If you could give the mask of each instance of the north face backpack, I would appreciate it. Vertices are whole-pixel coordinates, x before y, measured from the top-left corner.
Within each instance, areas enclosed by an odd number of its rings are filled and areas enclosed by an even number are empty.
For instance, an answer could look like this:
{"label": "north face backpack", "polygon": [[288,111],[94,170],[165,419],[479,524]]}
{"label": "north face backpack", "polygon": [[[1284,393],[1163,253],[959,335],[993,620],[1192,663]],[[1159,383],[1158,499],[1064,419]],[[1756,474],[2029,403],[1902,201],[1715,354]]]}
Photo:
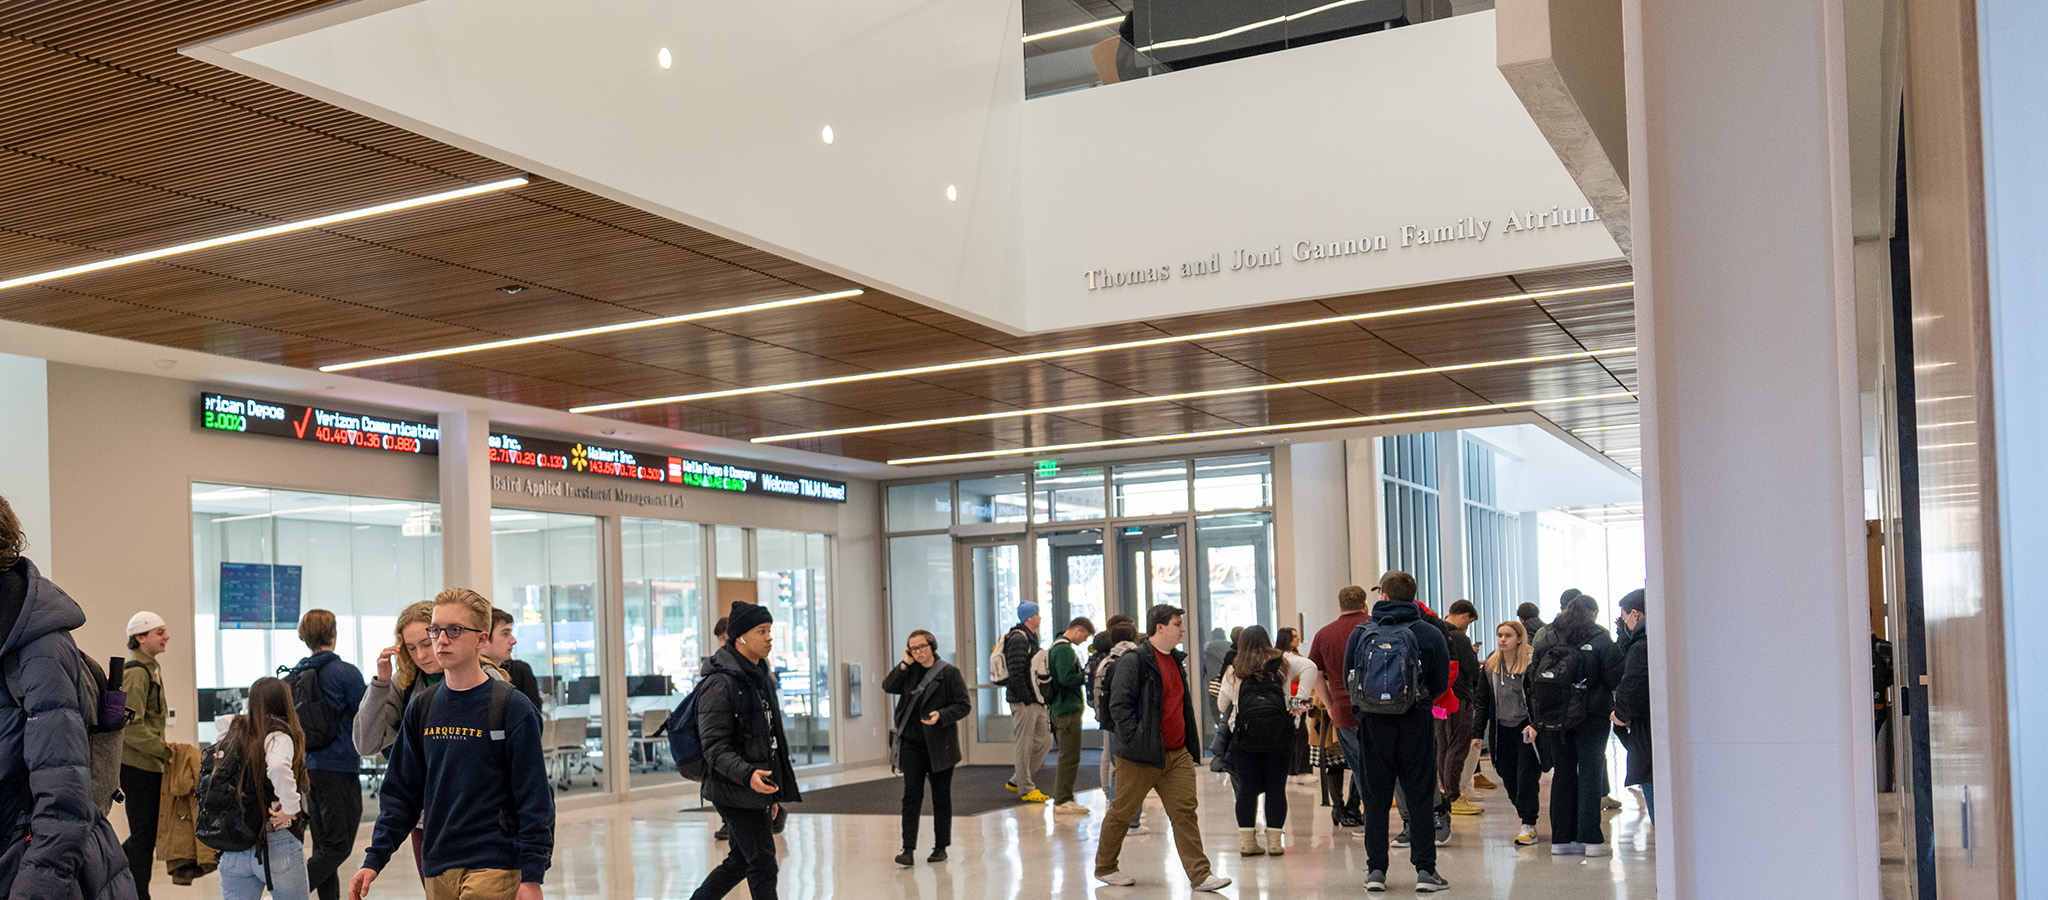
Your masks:
{"label": "north face backpack", "polygon": [[294,706],[309,752],[325,748],[339,737],[340,715],[329,703],[319,682],[319,674],[322,665],[300,665],[296,667],[279,667],[277,673],[290,689]]}
{"label": "north face backpack", "polygon": [[[115,673],[111,678],[96,660],[78,650],[79,672],[75,685],[81,716],[86,727],[90,762],[91,798],[102,816],[109,813],[115,800],[121,797],[119,786],[125,727],[131,717],[127,708],[125,692],[121,690],[119,672],[126,661],[114,656]],[[27,702],[18,653],[8,653],[0,662],[0,672],[16,705],[27,712]]]}
{"label": "north face backpack", "polygon": [[1406,713],[1418,703],[1427,703],[1421,671],[1420,651],[1409,623],[1382,622],[1375,620],[1357,626],[1350,637],[1346,652],[1346,688],[1355,711],[1364,714],[1397,715]]}
{"label": "north face backpack", "polygon": [[1590,644],[1583,648],[1567,644],[1555,644],[1540,650],[1528,668],[1526,694],[1531,724],[1543,732],[1560,732],[1575,728],[1587,718],[1589,689],[1582,650],[1590,650]]}
{"label": "north face backpack", "polygon": [[697,700],[704,686],[714,673],[707,671],[687,695],[677,704],[657,731],[656,736],[666,735],[671,756],[678,774],[691,781],[702,781],[706,773],[706,762],[699,728]]}
{"label": "north face backpack", "polygon": [[267,824],[266,806],[261,789],[247,791],[246,762],[242,757],[241,741],[226,739],[225,735],[205,754],[195,796],[194,828],[196,840],[221,852],[248,850],[257,846],[263,825]]}
{"label": "north face backpack", "polygon": [[[1053,675],[1050,668],[1050,648],[1041,648],[1032,653],[1030,669],[1033,695],[1040,704],[1047,703],[1053,691]],[[1055,645],[1065,639],[1061,638],[1055,641]]]}
{"label": "north face backpack", "polygon": [[1232,741],[1246,751],[1266,753],[1291,749],[1294,729],[1293,717],[1288,711],[1285,690],[1285,659],[1277,657],[1268,663],[1260,677],[1240,681]]}

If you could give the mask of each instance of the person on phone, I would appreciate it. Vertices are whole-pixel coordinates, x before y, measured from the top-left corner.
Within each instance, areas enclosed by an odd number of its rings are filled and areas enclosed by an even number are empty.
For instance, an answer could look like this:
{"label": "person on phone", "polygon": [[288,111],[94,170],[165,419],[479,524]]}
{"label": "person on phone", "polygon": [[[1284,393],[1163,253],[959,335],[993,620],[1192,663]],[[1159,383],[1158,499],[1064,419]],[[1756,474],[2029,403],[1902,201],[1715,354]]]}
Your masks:
{"label": "person on phone", "polygon": [[1474,721],[1491,735],[1491,758],[1522,825],[1514,841],[1517,846],[1530,846],[1537,842],[1536,825],[1539,812],[1541,768],[1535,745],[1536,731],[1529,719],[1523,676],[1533,658],[1525,627],[1520,620],[1507,620],[1496,626],[1497,647],[1483,666],[1490,690],[1479,693],[1480,706]]}
{"label": "person on phone", "polygon": [[915,630],[908,636],[903,660],[883,679],[883,691],[900,697],[892,724],[891,767],[905,776],[902,807],[902,852],[894,860],[901,866],[913,865],[926,782],[931,788],[935,845],[927,862],[944,862],[951,835],[951,786],[953,770],[962,758],[956,724],[971,712],[971,702],[961,671],[938,657],[935,636],[927,630]]}
{"label": "person on phone", "polygon": [[696,900],[720,900],[744,879],[754,900],[775,899],[778,870],[771,822],[782,804],[801,801],[781,721],[778,683],[765,662],[773,648],[773,616],[765,606],[735,602],[728,618],[728,641],[714,653],[700,683],[696,709],[705,767],[701,796],[718,810],[730,833],[729,852],[722,862],[710,871],[692,897]]}

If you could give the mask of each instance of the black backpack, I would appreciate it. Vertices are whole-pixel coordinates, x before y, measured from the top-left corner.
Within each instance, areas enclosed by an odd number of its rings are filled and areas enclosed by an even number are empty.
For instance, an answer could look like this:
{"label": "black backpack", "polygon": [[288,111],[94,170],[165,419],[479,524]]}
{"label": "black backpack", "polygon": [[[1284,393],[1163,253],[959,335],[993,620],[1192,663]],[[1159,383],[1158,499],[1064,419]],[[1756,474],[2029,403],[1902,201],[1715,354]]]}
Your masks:
{"label": "black backpack", "polygon": [[221,852],[243,851],[257,847],[267,821],[267,806],[261,786],[251,791],[241,748],[243,742],[224,736],[205,754],[195,796],[194,833],[198,841]]}
{"label": "black backpack", "polygon": [[325,662],[318,664],[303,663],[293,668],[279,667],[277,673],[290,689],[296,714],[309,752],[325,748],[338,738],[340,726],[340,714],[329,704],[319,681],[319,673]]}
{"label": "black backpack", "polygon": [[1288,712],[1284,657],[1277,657],[1270,661],[1259,677],[1240,681],[1235,720],[1232,730],[1232,741],[1246,751],[1261,753],[1279,752],[1291,748],[1294,727],[1293,716]]}
{"label": "black backpack", "polygon": [[1531,724],[1543,732],[1560,732],[1575,728],[1587,718],[1591,688],[1588,682],[1590,674],[1582,648],[1568,643],[1552,644],[1538,652],[1527,671],[1526,696]]}

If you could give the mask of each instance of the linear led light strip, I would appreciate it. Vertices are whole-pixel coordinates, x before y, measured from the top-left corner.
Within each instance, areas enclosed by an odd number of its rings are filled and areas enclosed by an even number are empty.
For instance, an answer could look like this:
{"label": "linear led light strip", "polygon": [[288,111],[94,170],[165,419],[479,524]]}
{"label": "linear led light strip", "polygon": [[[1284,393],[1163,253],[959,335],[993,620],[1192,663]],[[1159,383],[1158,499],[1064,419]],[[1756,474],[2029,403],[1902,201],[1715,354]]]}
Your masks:
{"label": "linear led light strip", "polygon": [[1213,430],[1071,443],[888,460],[889,465],[909,465],[979,459],[1149,443],[1221,437],[1297,429],[1334,427],[1400,419],[1460,414],[1634,397],[1636,392],[1625,391],[1545,400],[1467,406]]}
{"label": "linear led light strip", "polygon": [[1610,425],[1571,430],[1571,434],[1578,434],[1593,433],[1628,428],[1634,428],[1639,427],[1639,423],[1627,423],[1623,424]]}
{"label": "linear led light strip", "polygon": [[1023,36],[1022,41],[1026,43],[1062,36],[1101,27],[1113,27],[1121,24],[1125,17],[1120,15],[1091,22]]}
{"label": "linear led light strip", "polygon": [[856,289],[698,312],[654,319],[565,331],[528,337],[509,339],[358,361],[320,366],[320,372],[335,372],[395,363],[546,342],[660,326],[807,304],[862,295],[864,291]]}
{"label": "linear led light strip", "polygon": [[194,252],[246,241],[316,228],[527,185],[531,179],[521,176],[439,193],[193,242],[0,281],[0,290]]}
{"label": "linear led light strip", "polygon": [[751,442],[766,443],[983,421],[1097,409],[1303,388],[1419,375],[1595,358],[1599,356],[1635,352],[1635,346],[1570,353],[1333,377],[1318,379],[1150,396],[874,425],[754,438]]}
{"label": "linear led light strip", "polygon": [[1185,46],[1213,41],[1269,26],[1294,21],[1334,9],[1359,3],[1366,0],[1337,0],[1315,8],[1247,24],[1211,34],[1195,37],[1156,42],[1136,49],[1142,52]]}
{"label": "linear led light strip", "polygon": [[1181,343],[1196,342],[1250,334],[1482,306],[1631,287],[1632,280],[1606,284],[1527,293],[1271,324],[1051,351],[995,357],[951,363],[767,385],[575,407],[570,412],[585,413],[767,393],[1014,364]]}

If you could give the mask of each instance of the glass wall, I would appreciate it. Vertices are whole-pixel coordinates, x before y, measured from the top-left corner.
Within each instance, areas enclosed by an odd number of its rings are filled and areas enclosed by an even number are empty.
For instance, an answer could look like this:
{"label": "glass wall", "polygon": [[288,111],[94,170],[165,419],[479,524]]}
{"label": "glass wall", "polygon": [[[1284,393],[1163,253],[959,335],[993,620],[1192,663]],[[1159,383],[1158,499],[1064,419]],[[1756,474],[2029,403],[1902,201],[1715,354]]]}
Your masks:
{"label": "glass wall", "polygon": [[890,538],[888,551],[891,616],[891,647],[905,646],[910,632],[921,629],[929,631],[937,638],[937,652],[950,660],[956,645],[954,590],[953,542],[949,535],[941,533]]}
{"label": "glass wall", "polygon": [[795,766],[829,763],[832,712],[828,558],[828,542],[825,535],[760,529],[755,531],[759,603],[769,607],[775,618],[773,648],[768,662],[780,681],[785,731]]}
{"label": "glass wall", "polygon": [[713,650],[704,575],[705,543],[701,524],[624,517],[621,522],[624,605],[624,636],[631,781],[633,787],[674,783],[663,740],[655,736],[671,708],[695,686],[703,659]]}
{"label": "glass wall", "polygon": [[600,683],[602,664],[599,638],[603,624],[603,574],[597,517],[501,509],[492,511],[495,605],[512,614],[517,645],[513,655],[531,665],[540,683],[543,700],[543,745],[555,783],[571,793],[586,793],[606,789],[613,768],[606,765]]}
{"label": "glass wall", "polygon": [[1522,548],[1520,516],[1499,508],[1499,472],[1506,460],[1489,446],[1470,439],[1462,442],[1467,595],[1479,611],[1480,627],[1467,629],[1471,636],[1481,640],[1485,653],[1495,644],[1492,625],[1512,619],[1521,600],[1519,586],[1522,582]]}
{"label": "glass wall", "polygon": [[196,724],[201,742],[214,740],[214,716],[237,711],[251,683],[309,655],[295,633],[299,619],[307,609],[328,609],[337,617],[337,653],[371,677],[379,650],[393,643],[392,628],[401,607],[434,596],[441,584],[441,543],[437,503],[215,484],[191,485],[196,614],[189,633],[174,624],[170,656],[192,653],[199,696]]}
{"label": "glass wall", "polygon": [[1435,609],[1442,609],[1441,578],[1436,576],[1442,571],[1437,456],[1437,434],[1429,433],[1383,437],[1380,441],[1386,558],[1389,569],[1409,572],[1417,577],[1418,599]]}

